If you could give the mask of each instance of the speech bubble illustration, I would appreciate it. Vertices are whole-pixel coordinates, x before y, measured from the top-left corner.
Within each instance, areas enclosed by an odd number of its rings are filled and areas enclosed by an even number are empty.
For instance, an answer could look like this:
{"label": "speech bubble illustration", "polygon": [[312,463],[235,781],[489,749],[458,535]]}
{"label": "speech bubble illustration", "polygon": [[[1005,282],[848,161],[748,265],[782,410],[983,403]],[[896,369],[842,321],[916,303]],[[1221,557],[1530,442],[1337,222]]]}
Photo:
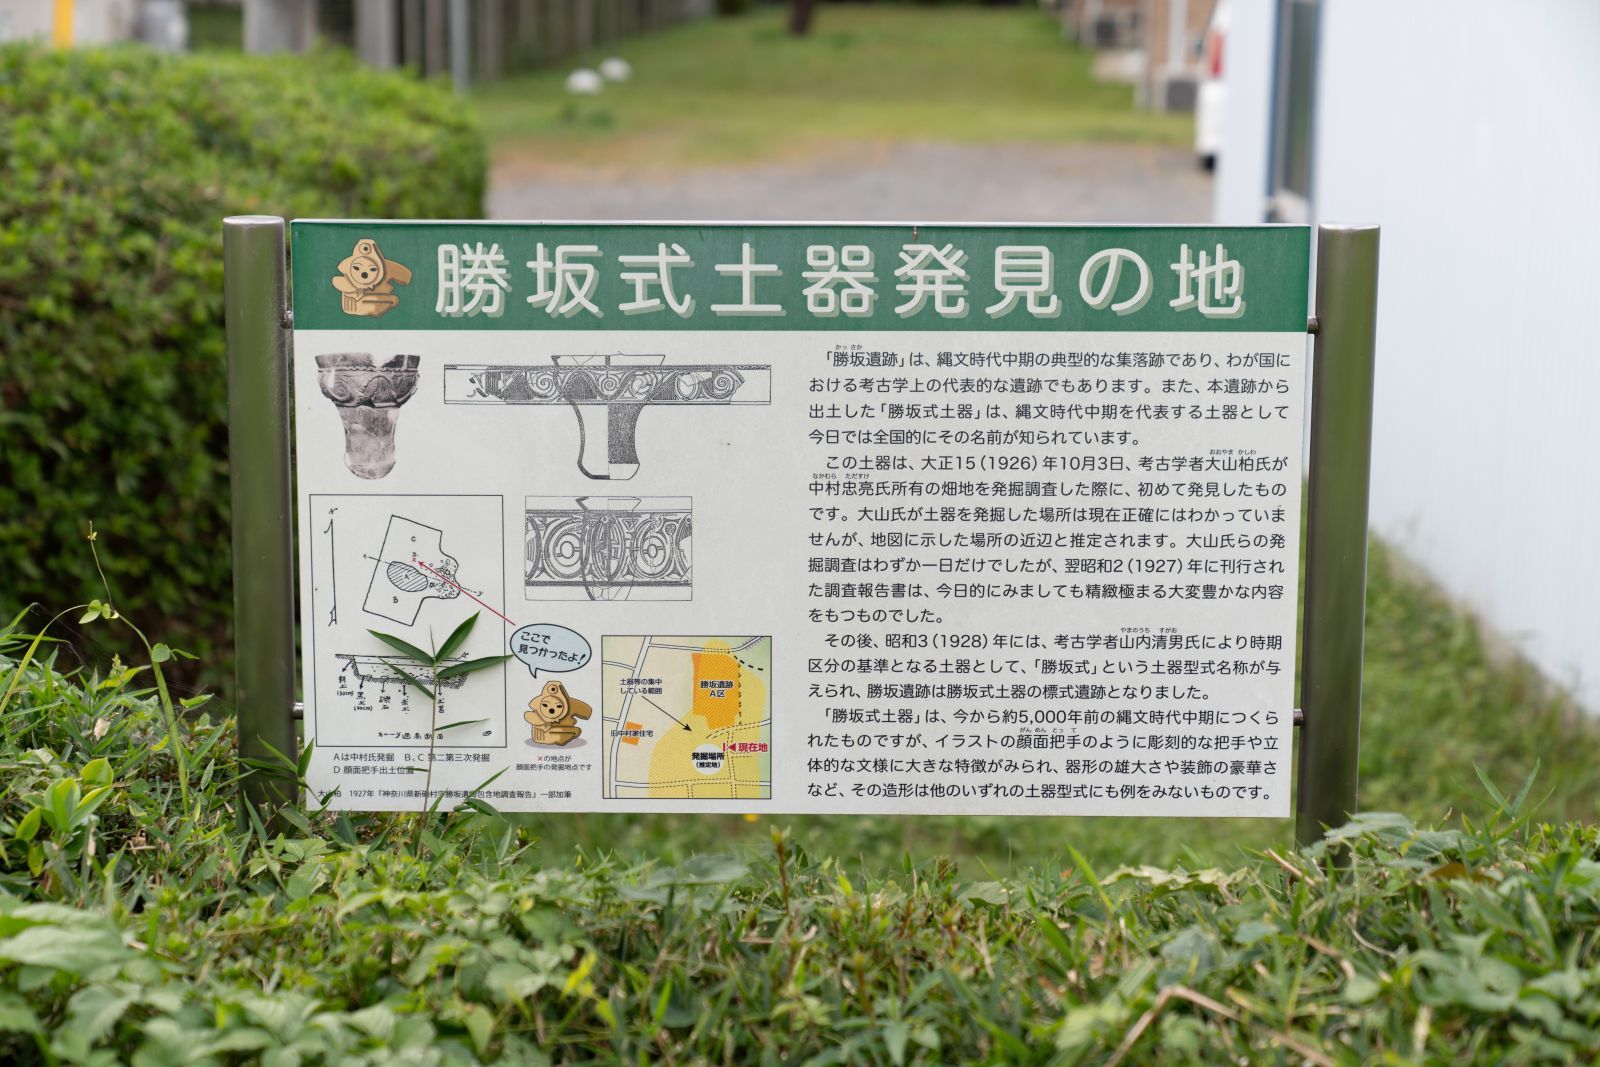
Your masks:
{"label": "speech bubble illustration", "polygon": [[565,673],[579,669],[590,661],[592,653],[590,644],[581,634],[558,624],[541,623],[521,626],[510,637],[510,652],[528,667],[533,677],[537,679],[541,671],[548,673]]}

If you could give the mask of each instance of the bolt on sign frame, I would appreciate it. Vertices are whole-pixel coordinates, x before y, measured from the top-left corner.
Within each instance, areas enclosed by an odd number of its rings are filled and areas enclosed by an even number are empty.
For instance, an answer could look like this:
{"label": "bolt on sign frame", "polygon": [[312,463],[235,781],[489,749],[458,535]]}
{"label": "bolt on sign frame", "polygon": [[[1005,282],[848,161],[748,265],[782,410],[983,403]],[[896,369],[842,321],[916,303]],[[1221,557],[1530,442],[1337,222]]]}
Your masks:
{"label": "bolt on sign frame", "polygon": [[[1315,297],[1305,329],[1313,338],[1304,567],[1305,596],[1300,651],[1300,707],[1292,710],[1298,737],[1296,838],[1306,844],[1347,820],[1356,809],[1379,241],[1377,226],[1321,225],[1315,231]],[[268,765],[298,751],[297,737],[294,533],[295,512],[291,470],[291,311],[286,274],[286,221],[270,216],[236,216],[223,220],[233,530],[237,714],[241,757]],[[244,799],[266,815],[294,801],[295,788],[268,774],[252,774],[243,781]],[[636,467],[631,441],[612,437],[612,454],[595,453],[586,464]],[[769,391],[768,367],[742,367],[756,390]],[[705,403],[698,380],[668,399]],[[506,403],[549,402],[524,391],[506,393]],[[587,417],[605,420],[608,409],[601,404]],[[587,413],[574,401],[581,425]]]}

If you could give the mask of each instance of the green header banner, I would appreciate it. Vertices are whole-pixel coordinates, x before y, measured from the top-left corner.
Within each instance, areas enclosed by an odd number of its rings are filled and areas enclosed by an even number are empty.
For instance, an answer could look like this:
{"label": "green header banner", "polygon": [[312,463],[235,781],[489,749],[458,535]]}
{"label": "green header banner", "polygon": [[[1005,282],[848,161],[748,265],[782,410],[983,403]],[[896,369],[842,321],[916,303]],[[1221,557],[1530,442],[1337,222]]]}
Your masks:
{"label": "green header banner", "polygon": [[1209,227],[796,224],[411,222],[305,220],[291,224],[293,298],[296,329],[463,330],[906,330],[995,331],[1304,332],[1308,315],[1310,230],[1302,226]]}

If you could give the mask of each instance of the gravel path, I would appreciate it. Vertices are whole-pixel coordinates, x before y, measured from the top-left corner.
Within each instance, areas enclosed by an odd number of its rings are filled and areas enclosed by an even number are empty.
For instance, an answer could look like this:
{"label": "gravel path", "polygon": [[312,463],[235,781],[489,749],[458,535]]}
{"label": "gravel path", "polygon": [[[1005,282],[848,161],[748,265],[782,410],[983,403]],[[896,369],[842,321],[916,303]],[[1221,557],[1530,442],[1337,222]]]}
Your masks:
{"label": "gravel path", "polygon": [[1211,217],[1211,183],[1187,150],[1123,145],[966,145],[933,143],[889,145],[814,159],[652,172],[596,170],[521,160],[501,161],[491,177],[489,216],[506,219],[635,219],[908,221],[1137,222],[1208,222]]}

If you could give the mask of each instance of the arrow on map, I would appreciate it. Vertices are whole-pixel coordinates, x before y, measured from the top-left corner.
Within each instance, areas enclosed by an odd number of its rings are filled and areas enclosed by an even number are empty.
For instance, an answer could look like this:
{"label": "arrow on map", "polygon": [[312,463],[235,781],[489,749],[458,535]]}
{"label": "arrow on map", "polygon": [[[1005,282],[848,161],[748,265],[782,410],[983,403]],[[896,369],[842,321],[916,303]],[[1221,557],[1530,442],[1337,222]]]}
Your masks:
{"label": "arrow on map", "polygon": [[685,731],[692,731],[691,727],[687,724],[673,716],[663,708],[642,694],[636,694],[642,700],[650,705],[673,721],[679,723]]}

